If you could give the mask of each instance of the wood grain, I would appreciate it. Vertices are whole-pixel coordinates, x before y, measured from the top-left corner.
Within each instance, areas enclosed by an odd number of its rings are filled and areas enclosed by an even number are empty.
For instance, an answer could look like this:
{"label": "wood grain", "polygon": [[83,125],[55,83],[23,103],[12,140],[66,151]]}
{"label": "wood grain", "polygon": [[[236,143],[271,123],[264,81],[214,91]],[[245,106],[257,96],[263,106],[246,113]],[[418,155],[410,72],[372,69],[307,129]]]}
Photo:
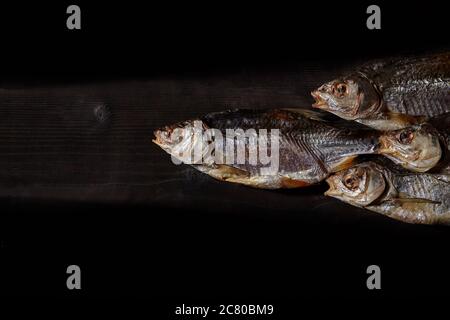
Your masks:
{"label": "wood grain", "polygon": [[193,207],[215,207],[219,210],[254,208],[298,211],[299,204],[313,213],[315,208],[335,207],[337,202],[322,196],[324,186],[291,191],[267,191],[219,182],[184,165],[175,166],[167,154],[151,142],[153,130],[161,126],[202,115],[209,112],[233,108],[309,107],[313,100],[309,94],[312,89],[340,73],[339,69],[322,70],[319,64],[309,63],[286,71],[254,72],[244,71],[226,75],[200,76],[95,82],[81,84],[4,86],[0,91],[0,196],[21,199],[38,199],[80,201],[141,203],[180,208]]}

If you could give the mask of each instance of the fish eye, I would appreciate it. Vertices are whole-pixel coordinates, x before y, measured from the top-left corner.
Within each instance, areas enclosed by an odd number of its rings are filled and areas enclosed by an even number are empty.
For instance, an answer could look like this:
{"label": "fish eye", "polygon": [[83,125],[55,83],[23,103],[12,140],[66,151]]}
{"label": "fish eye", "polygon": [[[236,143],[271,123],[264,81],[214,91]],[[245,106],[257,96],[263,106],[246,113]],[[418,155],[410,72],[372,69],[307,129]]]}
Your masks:
{"label": "fish eye", "polygon": [[344,177],[344,181],[343,182],[346,187],[351,190],[355,190],[358,188],[359,184],[359,177],[352,175],[348,175]]}
{"label": "fish eye", "polygon": [[397,138],[400,143],[405,144],[410,144],[414,138],[414,134],[412,130],[405,130],[407,131],[402,131],[398,136]]}
{"label": "fish eye", "polygon": [[335,96],[342,97],[347,94],[347,85],[344,83],[337,83],[333,88],[333,93]]}

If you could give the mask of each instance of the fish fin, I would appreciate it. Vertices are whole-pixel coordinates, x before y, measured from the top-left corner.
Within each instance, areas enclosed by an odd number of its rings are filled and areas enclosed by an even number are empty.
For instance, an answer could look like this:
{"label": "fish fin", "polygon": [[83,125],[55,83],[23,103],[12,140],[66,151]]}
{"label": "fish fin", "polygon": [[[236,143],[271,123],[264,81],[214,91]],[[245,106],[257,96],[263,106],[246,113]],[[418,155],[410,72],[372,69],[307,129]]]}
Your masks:
{"label": "fish fin", "polygon": [[385,110],[380,118],[367,118],[357,119],[356,122],[372,128],[378,130],[385,131],[402,129],[407,127],[425,122],[427,118],[423,116],[414,116],[386,111]]}
{"label": "fish fin", "polygon": [[427,199],[421,198],[404,198],[398,197],[400,198],[393,198],[387,201],[387,202],[391,201],[394,202],[403,203],[407,204],[407,203],[426,204],[441,204],[441,202]]}
{"label": "fish fin", "polygon": [[226,181],[226,180],[239,178],[240,179],[245,178],[249,178],[250,177],[250,173],[244,170],[232,167],[233,166],[223,165],[215,165],[210,167],[208,174],[212,176],[217,179]]}
{"label": "fish fin", "polygon": [[293,188],[306,187],[311,185],[312,184],[301,180],[298,180],[286,177],[283,177],[281,180],[281,187],[284,188]]}
{"label": "fish fin", "polygon": [[331,121],[329,114],[330,113],[324,112],[320,112],[312,110],[307,109],[295,108],[281,108],[283,109],[278,109],[281,110],[286,111],[298,114],[310,119],[318,121],[322,121],[327,122]]}
{"label": "fish fin", "polygon": [[290,112],[294,114],[297,114],[306,118],[316,121],[322,122],[326,124],[330,124],[334,126],[338,126],[342,128],[364,130],[370,130],[372,129],[364,125],[356,122],[343,119],[329,112],[304,109],[298,108],[299,109],[291,108],[284,108],[279,110]]}
{"label": "fish fin", "polygon": [[226,165],[217,165],[203,165],[195,166],[196,169],[218,180],[223,181],[239,184],[256,188],[265,189],[292,188],[303,186],[298,184],[296,186],[294,182],[290,183],[287,180],[283,185],[282,180],[268,176],[251,175],[250,173],[246,171]]}
{"label": "fish fin", "polygon": [[387,120],[397,124],[400,126],[405,127],[425,122],[428,118],[424,116],[415,116],[392,112],[387,112],[386,115],[387,116]]}
{"label": "fish fin", "polygon": [[[450,184],[450,173],[444,173],[446,174],[434,175],[433,178],[437,180],[439,181],[437,182],[441,182],[446,184]],[[448,170],[449,170],[448,166],[447,169]]]}
{"label": "fish fin", "polygon": [[344,158],[335,165],[332,167],[331,172],[336,172],[347,169],[356,163],[356,161],[355,161],[358,156],[359,155],[352,155],[354,156],[349,156]]}

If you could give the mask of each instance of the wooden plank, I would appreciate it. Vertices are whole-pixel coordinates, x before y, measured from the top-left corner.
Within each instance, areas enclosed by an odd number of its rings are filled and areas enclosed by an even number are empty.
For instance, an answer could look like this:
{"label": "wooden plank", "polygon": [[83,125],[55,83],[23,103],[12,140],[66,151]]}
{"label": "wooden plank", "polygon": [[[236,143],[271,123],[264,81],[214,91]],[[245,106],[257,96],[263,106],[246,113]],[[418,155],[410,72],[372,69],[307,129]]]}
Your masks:
{"label": "wooden plank", "polygon": [[322,196],[324,186],[293,192],[263,191],[216,181],[184,165],[178,166],[174,165],[167,154],[151,142],[153,130],[163,125],[195,117],[210,112],[233,108],[309,107],[312,102],[309,92],[319,84],[339,74],[339,70],[321,70],[319,65],[312,63],[288,71],[256,72],[244,71],[223,76],[206,76],[114,81],[95,83],[56,85],[11,86],[0,89],[0,196],[27,199],[143,203],[174,207],[192,207],[202,203],[202,207],[213,207],[225,211],[235,208],[287,209],[298,210],[299,201],[313,213],[315,208],[336,204],[334,200]]}

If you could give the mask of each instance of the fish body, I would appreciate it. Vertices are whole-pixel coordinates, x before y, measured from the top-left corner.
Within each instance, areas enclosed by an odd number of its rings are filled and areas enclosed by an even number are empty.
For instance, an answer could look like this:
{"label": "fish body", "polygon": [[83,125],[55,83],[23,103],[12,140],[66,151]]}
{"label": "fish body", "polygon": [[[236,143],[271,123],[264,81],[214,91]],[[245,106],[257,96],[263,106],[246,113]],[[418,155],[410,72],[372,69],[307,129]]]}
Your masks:
{"label": "fish body", "polygon": [[328,121],[323,113],[298,109],[251,110],[240,109],[209,114],[199,119],[187,121],[156,130],[154,142],[179,161],[192,165],[197,169],[217,179],[267,189],[302,187],[320,182],[332,173],[350,166],[358,155],[381,153],[393,161],[411,170],[422,172],[429,170],[438,162],[441,156],[440,145],[431,128],[422,125],[391,132],[383,132],[345,121]]}
{"label": "fish body", "polygon": [[393,170],[390,166],[374,162],[364,162],[330,176],[327,180],[330,188],[324,195],[334,197],[352,205],[370,210],[404,222],[423,224],[450,224],[450,176],[445,174],[414,173],[405,171]]}
{"label": "fish body", "polygon": [[[214,157],[204,158],[202,162],[190,163],[197,169],[218,179],[267,189],[301,187],[317,183],[323,180],[331,173],[349,166],[356,155],[375,153],[378,145],[378,131],[363,128],[358,129],[337,126],[322,119],[322,114],[305,110],[235,110],[208,114],[198,120],[201,124],[203,134],[209,129],[218,130],[223,137],[224,143],[218,147],[209,145],[200,147],[203,155],[213,153]],[[180,152],[180,145],[184,152],[188,148],[194,149],[193,145],[201,145],[201,139],[194,139],[192,134],[186,135],[181,143],[168,147],[167,140],[172,140],[168,132],[172,132],[174,125],[155,132],[155,142],[173,156]],[[232,156],[235,161],[227,164],[223,156],[226,152],[226,146],[234,146]],[[271,161],[270,165],[265,161],[260,161],[260,152],[265,146]],[[174,126],[189,130],[193,125],[193,121]],[[253,149],[251,141],[261,142],[261,137],[264,132],[268,133],[260,144]],[[239,150],[244,150],[244,161],[237,161]],[[234,135],[227,135],[227,130],[232,130]],[[251,155],[256,161],[250,161]],[[221,161],[217,161],[218,154]]]}
{"label": "fish body", "polygon": [[347,120],[354,120],[378,130],[392,130],[404,128],[450,112],[450,53],[443,53],[430,56],[410,58],[392,59],[368,64],[341,78],[332,81],[323,85],[311,93],[317,101],[313,106],[333,113]]}

